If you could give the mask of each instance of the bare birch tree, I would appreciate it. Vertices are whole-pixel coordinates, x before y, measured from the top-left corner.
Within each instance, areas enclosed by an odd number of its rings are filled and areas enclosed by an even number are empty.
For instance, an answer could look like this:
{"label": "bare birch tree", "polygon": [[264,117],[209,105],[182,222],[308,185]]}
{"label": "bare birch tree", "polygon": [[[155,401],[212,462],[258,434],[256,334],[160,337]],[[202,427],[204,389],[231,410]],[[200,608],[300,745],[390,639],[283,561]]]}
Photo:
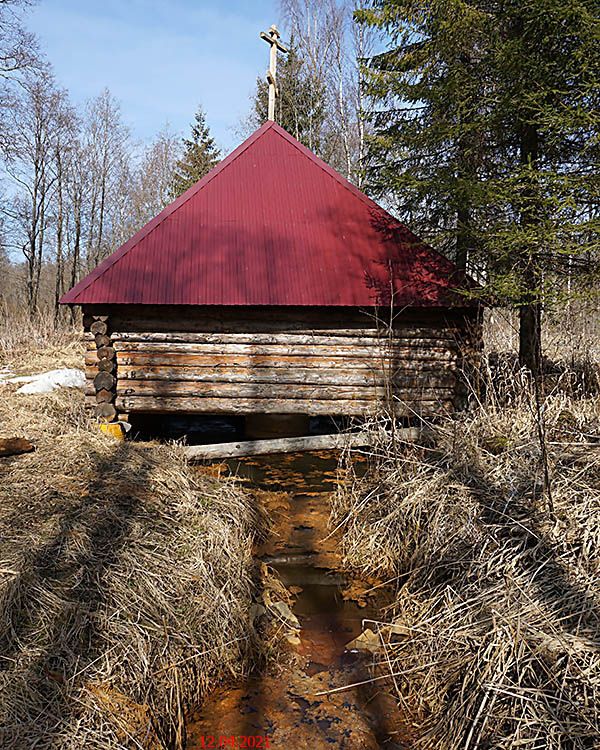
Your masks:
{"label": "bare birch tree", "polygon": [[145,148],[141,156],[140,162],[134,173],[134,177],[130,200],[130,218],[132,231],[140,227],[163,209],[172,199],[172,185],[177,163],[181,156],[181,140],[165,125],[150,145]]}
{"label": "bare birch tree", "polygon": [[87,232],[86,249],[86,268],[91,271],[112,249],[112,235],[115,228],[114,219],[123,196],[124,175],[129,169],[129,131],[122,121],[119,103],[106,88],[99,96],[88,104],[84,124],[83,140],[84,156],[87,162],[87,175],[80,175],[85,180],[87,188],[84,200],[87,208],[86,225]]}
{"label": "bare birch tree", "polygon": [[37,314],[41,270],[45,252],[46,231],[48,227],[50,202],[56,181],[56,173],[51,169],[56,150],[57,120],[63,93],[58,91],[51,73],[45,72],[25,82],[16,106],[11,110],[9,142],[5,145],[6,171],[12,181],[14,189],[12,207],[6,212],[13,225],[15,241],[25,258],[27,269],[27,303],[31,316]]}
{"label": "bare birch tree", "polygon": [[325,116],[321,132],[315,140],[321,144],[321,156],[349,179],[361,185],[364,169],[366,126],[364,114],[364,89],[362,81],[361,60],[368,56],[371,44],[372,32],[364,27],[359,27],[354,21],[353,12],[364,4],[362,0],[280,0],[280,8],[285,21],[311,74],[322,83],[326,97]]}

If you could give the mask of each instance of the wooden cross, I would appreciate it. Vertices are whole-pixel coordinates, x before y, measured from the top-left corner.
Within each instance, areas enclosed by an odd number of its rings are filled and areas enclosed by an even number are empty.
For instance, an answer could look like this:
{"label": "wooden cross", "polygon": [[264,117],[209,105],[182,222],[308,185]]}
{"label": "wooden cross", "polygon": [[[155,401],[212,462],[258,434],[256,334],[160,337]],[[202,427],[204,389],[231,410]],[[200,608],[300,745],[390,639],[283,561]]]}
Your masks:
{"label": "wooden cross", "polygon": [[279,41],[280,35],[276,26],[272,25],[268,32],[261,32],[260,37],[270,44],[270,60],[269,69],[266,75],[266,79],[269,85],[268,112],[268,120],[275,121],[275,103],[277,91],[276,80],[277,54],[278,50],[284,53],[288,53],[288,49]]}

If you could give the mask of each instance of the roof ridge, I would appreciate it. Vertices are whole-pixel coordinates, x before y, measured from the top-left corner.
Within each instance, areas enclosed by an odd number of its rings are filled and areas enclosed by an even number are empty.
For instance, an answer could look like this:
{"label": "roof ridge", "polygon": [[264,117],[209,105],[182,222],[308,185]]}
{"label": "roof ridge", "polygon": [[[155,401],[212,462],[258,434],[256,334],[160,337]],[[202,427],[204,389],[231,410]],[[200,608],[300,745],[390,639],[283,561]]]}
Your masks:
{"label": "roof ridge", "polygon": [[[66,293],[60,301],[67,300],[68,296],[76,298],[114,266],[143,240],[147,237],[178,209],[184,205],[229,166],[255,142],[274,126],[276,122],[268,121],[253,133],[230,153],[208,173],[160,211],[156,216],[151,219],[115,251],[105,258],[98,266]],[[75,304],[70,299],[68,303]]]}

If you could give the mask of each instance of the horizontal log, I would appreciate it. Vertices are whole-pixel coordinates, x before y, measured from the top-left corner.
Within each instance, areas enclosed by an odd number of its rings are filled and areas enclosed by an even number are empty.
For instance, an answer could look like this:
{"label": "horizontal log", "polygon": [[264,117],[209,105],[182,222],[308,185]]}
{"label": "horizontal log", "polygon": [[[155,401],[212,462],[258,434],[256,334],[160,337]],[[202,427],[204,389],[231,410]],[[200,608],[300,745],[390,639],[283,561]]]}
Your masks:
{"label": "horizontal log", "polygon": [[89,327],[91,334],[96,335],[106,335],[108,331],[108,326],[106,321],[98,320],[94,320]]}
{"label": "horizontal log", "polygon": [[113,402],[115,398],[115,394],[113,390],[101,389],[96,392],[95,397],[97,403],[109,402]]}
{"label": "horizontal log", "polygon": [[[186,458],[191,462],[200,460],[217,459],[258,455],[265,455],[333,449],[339,450],[354,447],[363,447],[372,445],[377,436],[373,433],[361,433],[333,434],[299,437],[294,437],[188,446],[184,448]],[[411,442],[419,439],[421,431],[415,428],[402,428],[395,433],[396,439]]]}
{"label": "horizontal log", "polygon": [[97,349],[110,346],[111,344],[111,338],[105,334],[96,334],[94,338]]}
{"label": "horizontal log", "polygon": [[116,331],[111,334],[112,341],[163,343],[229,344],[276,345],[299,345],[372,346],[380,344],[391,345],[418,345],[427,346],[438,343],[442,346],[454,343],[454,338],[450,335],[445,335],[443,331],[432,331],[426,336],[419,336],[416,331],[402,330],[389,335],[384,332],[378,334],[376,330],[362,330],[355,332],[351,330],[341,331],[313,331],[304,333],[292,332],[278,332],[266,333],[246,332],[234,333],[194,332],[134,332]]}
{"label": "horizontal log", "polygon": [[121,365],[118,372],[118,381],[181,381],[215,383],[222,383],[285,384],[383,386],[388,382],[407,387],[413,387],[418,385],[439,386],[453,386],[456,381],[456,374],[441,368],[431,371],[422,371],[416,368],[395,368],[393,372],[384,369],[362,370],[292,367],[284,368],[200,368],[160,366],[136,367]]}
{"label": "horizontal log", "polygon": [[[110,305],[110,321],[113,330],[140,331],[239,331],[248,329],[270,331],[277,330],[314,330],[385,327],[390,323],[390,308],[377,310],[373,307],[358,309],[354,308],[281,306],[274,307],[172,306]],[[393,323],[395,327],[461,327],[477,318],[476,311],[461,309],[405,308],[393,312]],[[86,308],[83,312],[95,312]]]}
{"label": "horizontal log", "polygon": [[105,372],[98,372],[94,378],[94,386],[97,391],[103,389],[109,390],[113,388],[116,382],[115,377],[111,373]]}
{"label": "horizontal log", "polygon": [[282,345],[226,344],[202,344],[151,342],[129,342],[115,341],[113,347],[116,352],[181,353],[211,354],[216,355],[238,354],[252,357],[261,356],[316,356],[376,359],[389,356],[429,355],[434,352],[448,354],[453,352],[452,346],[441,346],[414,345],[404,347],[393,345],[388,352],[386,347],[375,344],[371,346],[339,346],[331,344],[321,346],[317,345]]}
{"label": "horizontal log", "polygon": [[448,377],[456,371],[457,356],[432,356],[425,358],[412,357],[373,361],[365,359],[328,359],[324,357],[262,357],[234,356],[161,354],[137,352],[131,353],[118,352],[116,360],[98,360],[97,351],[85,354],[85,368],[99,371],[114,372],[118,362],[120,377],[130,377],[125,373],[132,371],[140,373],[139,378],[156,379],[169,378],[171,370],[181,370],[181,379],[207,380],[215,378],[222,379],[220,373],[231,373],[234,378],[238,373],[243,381],[244,375],[261,380],[263,374],[256,371],[266,370],[275,377],[277,372],[284,373],[289,370],[308,373],[314,370],[316,379],[327,373],[333,374],[338,371],[347,374],[354,373],[358,378],[387,379],[391,376],[404,377],[416,373],[438,373]]}
{"label": "horizontal log", "polygon": [[[115,364],[114,360],[100,360],[93,364],[86,364],[85,371],[85,376],[93,381],[96,375],[100,372],[104,372],[115,375]],[[107,367],[107,365],[112,365],[112,367]]]}
{"label": "horizontal log", "polygon": [[111,373],[115,370],[116,364],[115,360],[103,359],[99,359],[96,363],[97,370]]}
{"label": "horizontal log", "polygon": [[97,332],[106,333],[106,330],[102,331],[92,330],[92,326],[96,323],[108,325],[108,315],[101,315],[91,314],[85,310],[82,319],[83,325],[85,329],[88,333],[91,332],[93,336]]}
{"label": "horizontal log", "polygon": [[[272,413],[291,414],[368,416],[383,412],[382,406],[378,401],[340,400],[321,401],[296,399],[269,399],[251,398],[243,399],[179,397],[129,396],[117,395],[116,406],[119,411],[134,412],[227,414]],[[410,404],[399,402],[393,402],[393,410],[396,416],[401,417],[423,416],[427,418],[450,413],[453,409],[452,400],[442,401],[435,400]]]}
{"label": "horizontal log", "polygon": [[105,347],[102,347],[97,350],[97,355],[99,359],[107,359],[111,360],[115,358],[116,353],[114,348],[109,346]]}
{"label": "horizontal log", "polygon": [[[334,400],[356,399],[361,400],[383,399],[388,395],[388,391],[382,387],[370,385],[364,386],[311,385],[293,384],[260,384],[256,383],[238,384],[177,381],[155,381],[117,380],[117,394],[132,396],[187,396],[237,399],[242,398],[264,398]],[[428,387],[419,386],[411,389],[397,389],[396,394],[410,401],[429,400],[436,398],[452,398],[454,388]]]}
{"label": "horizontal log", "polygon": [[430,351],[423,354],[407,350],[403,352],[395,352],[393,357],[356,358],[352,357],[332,357],[323,352],[320,356],[272,355],[225,354],[209,354],[172,351],[151,352],[125,351],[117,353],[118,367],[125,366],[147,367],[152,366],[175,366],[197,368],[226,368],[237,367],[253,369],[262,367],[273,368],[306,367],[310,368],[366,370],[374,372],[396,366],[401,367],[422,369],[429,367],[436,369],[442,366],[451,367],[458,359],[457,355],[449,352],[438,352]]}
{"label": "horizontal log", "polygon": [[96,405],[95,409],[95,413],[98,418],[104,421],[112,421],[116,417],[117,411],[114,405],[110,403],[102,403]]}

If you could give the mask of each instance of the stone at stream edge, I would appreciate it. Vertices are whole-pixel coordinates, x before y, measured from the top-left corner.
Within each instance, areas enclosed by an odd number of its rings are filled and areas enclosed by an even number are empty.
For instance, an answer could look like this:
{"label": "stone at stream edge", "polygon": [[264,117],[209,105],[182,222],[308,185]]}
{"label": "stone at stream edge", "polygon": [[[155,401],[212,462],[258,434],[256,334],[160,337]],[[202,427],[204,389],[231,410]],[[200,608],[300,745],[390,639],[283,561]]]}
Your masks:
{"label": "stone at stream edge", "polygon": [[381,641],[379,636],[370,629],[367,628],[356,638],[346,644],[346,649],[349,651],[366,651],[372,653],[378,652],[381,647]]}
{"label": "stone at stream edge", "polygon": [[4,457],[22,454],[31,452],[35,450],[35,446],[29,441],[24,438],[15,437],[13,438],[0,438],[0,457]]}
{"label": "stone at stream edge", "polygon": [[275,610],[286,622],[289,626],[295,629],[300,629],[300,624],[297,618],[291,610],[288,604],[282,601],[279,601],[272,603],[271,608]]}

